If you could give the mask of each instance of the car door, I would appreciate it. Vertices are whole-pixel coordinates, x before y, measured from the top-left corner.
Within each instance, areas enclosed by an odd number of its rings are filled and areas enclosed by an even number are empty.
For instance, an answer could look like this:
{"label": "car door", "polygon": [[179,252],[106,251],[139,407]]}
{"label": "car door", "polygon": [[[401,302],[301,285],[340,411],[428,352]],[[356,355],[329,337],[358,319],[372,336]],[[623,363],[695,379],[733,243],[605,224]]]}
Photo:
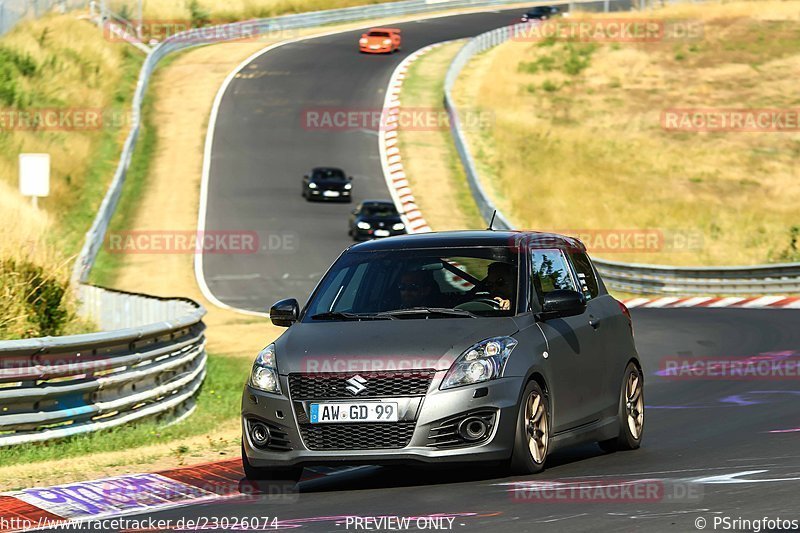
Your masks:
{"label": "car door", "polygon": [[587,254],[582,251],[571,251],[568,255],[576,276],[579,287],[587,299],[587,308],[590,322],[596,330],[597,345],[600,350],[599,359],[602,363],[602,367],[599,371],[598,378],[600,403],[597,409],[612,413],[618,408],[619,396],[619,384],[631,353],[625,341],[630,339],[631,333],[629,322],[622,312],[618,302],[602,288],[593,265]]}
{"label": "car door", "polygon": [[[599,334],[590,323],[591,310],[587,307],[583,314],[540,322],[540,326],[548,344],[548,372],[551,385],[554,433],[558,433],[597,421],[600,407],[604,402],[600,395],[602,389],[601,374],[603,367],[602,350],[598,344]],[[551,291],[561,289],[580,290],[575,275],[564,252],[558,249],[535,249],[530,252],[531,283],[533,288],[532,300],[540,305],[545,294]]]}

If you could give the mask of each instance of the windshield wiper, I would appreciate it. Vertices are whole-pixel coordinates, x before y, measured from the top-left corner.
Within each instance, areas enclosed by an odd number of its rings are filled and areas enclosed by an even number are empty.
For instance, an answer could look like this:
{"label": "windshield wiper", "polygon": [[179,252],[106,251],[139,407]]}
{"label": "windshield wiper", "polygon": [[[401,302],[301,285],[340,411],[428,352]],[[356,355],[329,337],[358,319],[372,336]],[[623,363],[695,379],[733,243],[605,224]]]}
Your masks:
{"label": "windshield wiper", "polygon": [[422,307],[412,307],[414,308],[396,310],[379,313],[378,316],[396,317],[411,316],[423,314],[428,316],[432,315],[436,315],[456,317],[460,317],[479,318],[475,314],[469,311],[460,309],[448,308]]}
{"label": "windshield wiper", "polygon": [[367,313],[338,312],[330,311],[310,316],[312,320],[390,320],[395,318],[391,316],[383,316],[383,314]]}

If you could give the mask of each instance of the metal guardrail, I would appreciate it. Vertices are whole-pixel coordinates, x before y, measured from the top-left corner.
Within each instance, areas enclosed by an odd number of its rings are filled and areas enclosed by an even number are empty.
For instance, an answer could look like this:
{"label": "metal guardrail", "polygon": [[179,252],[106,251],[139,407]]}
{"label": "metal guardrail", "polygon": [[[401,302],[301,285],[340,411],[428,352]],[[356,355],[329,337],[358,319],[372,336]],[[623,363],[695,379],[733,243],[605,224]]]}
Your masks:
{"label": "metal guardrail", "polygon": [[[800,293],[800,263],[792,263],[756,266],[714,267],[677,267],[657,265],[633,264],[597,259],[593,260],[608,287],[616,290],[644,294],[757,294]],[[458,110],[452,97],[452,90],[460,73],[474,56],[509,40],[518,31],[524,31],[526,23],[490,31],[474,37],[465,44],[455,57],[446,74],[444,89],[444,107],[449,116],[452,136],[473,196],[484,219],[488,222],[496,208],[481,184],[480,176],[461,126]],[[512,229],[512,224],[498,209],[493,227],[501,229]],[[602,2],[605,11],[616,10],[615,2]]]}
{"label": "metal guardrail", "polygon": [[167,417],[172,420],[190,413],[206,373],[205,327],[202,321],[205,310],[200,305],[186,299],[166,299],[85,286],[81,288],[86,314],[102,324],[125,328],[97,333],[0,342],[0,447],[47,440],[110,428],[146,417]]}

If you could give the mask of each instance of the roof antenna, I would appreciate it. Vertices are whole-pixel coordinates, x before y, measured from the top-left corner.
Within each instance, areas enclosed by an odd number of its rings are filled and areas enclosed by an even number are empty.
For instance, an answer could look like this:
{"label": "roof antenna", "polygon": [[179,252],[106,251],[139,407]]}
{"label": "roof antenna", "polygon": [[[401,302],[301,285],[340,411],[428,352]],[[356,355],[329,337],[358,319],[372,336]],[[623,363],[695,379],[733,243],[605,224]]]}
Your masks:
{"label": "roof antenna", "polygon": [[495,209],[491,218],[489,226],[487,229],[489,231],[493,231],[493,223],[495,219],[497,211],[496,209]]}

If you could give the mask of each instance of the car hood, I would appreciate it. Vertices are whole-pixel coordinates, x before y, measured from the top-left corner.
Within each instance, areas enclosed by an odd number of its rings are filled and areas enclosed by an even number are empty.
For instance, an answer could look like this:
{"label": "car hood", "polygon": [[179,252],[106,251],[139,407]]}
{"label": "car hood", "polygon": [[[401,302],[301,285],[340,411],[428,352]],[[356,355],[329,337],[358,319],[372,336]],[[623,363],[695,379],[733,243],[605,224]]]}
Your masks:
{"label": "car hood", "polygon": [[486,338],[514,334],[519,330],[511,317],[476,318],[446,318],[357,321],[333,321],[293,324],[276,342],[277,363],[280,374],[330,372],[359,372],[432,368],[445,371],[459,355],[472,345]]}

